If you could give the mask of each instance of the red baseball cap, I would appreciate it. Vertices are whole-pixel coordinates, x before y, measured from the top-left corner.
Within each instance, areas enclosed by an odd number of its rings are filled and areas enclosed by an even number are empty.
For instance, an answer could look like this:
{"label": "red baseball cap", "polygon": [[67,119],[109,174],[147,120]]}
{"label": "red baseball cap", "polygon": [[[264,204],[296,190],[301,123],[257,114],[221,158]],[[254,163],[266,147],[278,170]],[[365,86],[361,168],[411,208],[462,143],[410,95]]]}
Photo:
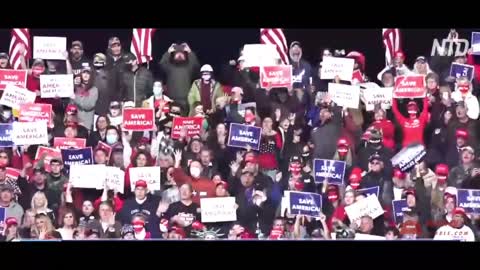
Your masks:
{"label": "red baseball cap", "polygon": [[466,140],[468,139],[469,135],[468,131],[466,129],[460,128],[456,130],[456,138],[462,138]]}
{"label": "red baseball cap", "polygon": [[11,217],[7,218],[5,222],[8,228],[9,227],[14,225],[18,225],[18,222],[16,218],[14,217]]}
{"label": "red baseball cap", "polygon": [[465,217],[466,215],[466,213],[464,209],[465,208],[457,207],[452,211],[452,215],[456,215],[459,214]]}
{"label": "red baseball cap", "polygon": [[444,164],[438,164],[435,169],[435,174],[437,175],[437,179],[439,180],[443,180],[443,183],[447,178],[449,173],[449,169],[448,165]]}
{"label": "red baseball cap", "polygon": [[227,182],[226,182],[222,180],[223,181],[221,181],[215,186],[218,187],[220,185],[224,185],[222,186],[226,189],[228,189],[228,185]]}
{"label": "red baseball cap", "polygon": [[245,160],[245,163],[253,163],[257,164],[258,162],[258,160],[256,156],[252,155],[248,155]]}
{"label": "red baseball cap", "polygon": [[65,111],[67,115],[76,115],[78,113],[78,109],[76,105],[72,104],[68,104]]}
{"label": "red baseball cap", "polygon": [[135,188],[140,187],[147,188],[148,186],[146,181],[144,180],[138,180],[135,184]]}
{"label": "red baseball cap", "polygon": [[398,50],[400,51],[395,52],[394,57],[394,58],[399,57],[403,59],[407,58],[406,57],[404,53],[405,52]]}
{"label": "red baseball cap", "polygon": [[357,189],[360,185],[360,181],[361,183],[362,178],[361,174],[362,172],[361,168],[356,167],[354,168],[353,168],[350,174],[349,178],[350,186],[355,189]]}
{"label": "red baseball cap", "polygon": [[394,168],[393,173],[393,177],[403,180],[405,180],[406,176],[407,175],[398,168]]}

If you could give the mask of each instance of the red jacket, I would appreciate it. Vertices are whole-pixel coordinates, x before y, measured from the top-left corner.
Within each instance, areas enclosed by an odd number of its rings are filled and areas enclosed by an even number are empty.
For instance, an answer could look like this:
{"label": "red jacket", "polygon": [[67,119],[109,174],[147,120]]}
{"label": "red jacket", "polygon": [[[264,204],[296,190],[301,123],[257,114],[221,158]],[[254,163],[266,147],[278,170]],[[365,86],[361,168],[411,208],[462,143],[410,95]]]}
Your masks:
{"label": "red jacket", "polygon": [[370,125],[373,127],[377,129],[382,130],[381,131],[383,135],[383,142],[384,146],[393,150],[395,147],[394,134],[395,136],[395,129],[393,124],[390,120],[384,119],[379,121],[375,121]]}
{"label": "red jacket", "polygon": [[339,205],[334,211],[332,215],[327,221],[327,226],[329,227],[329,231],[332,232],[334,231],[332,226],[332,222],[333,218],[335,218],[343,222],[345,222],[348,217],[345,210],[345,206],[343,205]]}
{"label": "red jacket", "polygon": [[424,144],[423,133],[426,125],[428,121],[428,98],[424,98],[423,103],[423,110],[418,118],[415,119],[405,118],[398,109],[397,99],[393,99],[393,104],[392,109],[395,116],[397,120],[402,127],[403,133],[403,139],[402,146],[404,147],[412,143],[417,142]]}
{"label": "red jacket", "polygon": [[[114,196],[113,198],[115,206],[115,210],[114,208],[115,213],[119,213],[121,210],[123,206],[124,201],[120,198],[118,196]],[[94,208],[98,210],[99,206],[101,203],[102,202],[101,197],[96,200],[95,200],[94,204]]]}
{"label": "red jacket", "polygon": [[200,198],[205,198],[216,197],[216,187],[215,183],[211,180],[207,178],[201,177],[197,179],[187,175],[182,168],[175,168],[172,174],[173,177],[177,186],[179,187],[184,184],[187,183],[191,184],[194,192],[192,199],[193,202],[200,205]]}

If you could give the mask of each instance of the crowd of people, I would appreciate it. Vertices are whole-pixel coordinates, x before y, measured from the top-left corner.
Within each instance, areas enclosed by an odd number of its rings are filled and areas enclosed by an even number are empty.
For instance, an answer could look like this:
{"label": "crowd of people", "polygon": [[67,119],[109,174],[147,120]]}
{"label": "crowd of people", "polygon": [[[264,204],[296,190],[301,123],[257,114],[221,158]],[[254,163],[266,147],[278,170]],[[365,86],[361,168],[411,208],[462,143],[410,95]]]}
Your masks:
{"label": "crowd of people", "polygon": [[[290,63],[293,69],[293,87],[265,89],[259,86],[259,67],[245,67],[243,53],[217,70],[207,63],[200,63],[194,51],[187,43],[173,44],[158,62],[162,75],[155,77],[145,64],[139,64],[134,54],[127,52],[119,38],[111,37],[105,53],[96,53],[92,59],[85,55],[82,41],[71,42],[64,72],[56,61],[34,59],[28,68],[27,89],[38,94],[35,103],[52,104],[54,126],[47,129],[51,147],[55,137],[84,138],[88,147],[93,147],[94,163],[119,168],[125,172],[125,191],[112,190],[105,184],[103,190],[80,188],[73,186],[61,157],[44,160],[45,156],[35,157],[39,144],[0,148],[0,207],[7,208],[1,236],[4,241],[20,241],[24,239],[51,239],[74,240],[107,239],[143,240],[148,239],[334,239],[373,236],[383,239],[432,239],[474,241],[480,234],[480,217],[458,206],[457,193],[458,189],[480,189],[479,136],[479,106],[480,60],[470,52],[459,56],[417,56],[412,69],[405,64],[406,56],[402,51],[396,52],[392,64],[380,72],[377,83],[382,87],[394,87],[396,75],[425,74],[426,97],[411,99],[393,99],[391,109],[376,105],[374,111],[367,111],[362,101],[358,109],[341,108],[328,93],[328,83],[351,84],[338,78],[327,80],[320,79],[322,61],[314,66],[303,58],[301,42],[292,42],[289,48]],[[321,216],[291,215],[282,205],[285,190],[322,194]],[[213,197],[234,197],[237,220],[224,222],[202,222],[201,199]],[[41,74],[58,74],[62,72],[74,75],[74,95],[69,98],[40,98],[40,78]],[[156,130],[148,132],[131,132],[123,129],[122,110],[125,106],[154,108]],[[375,218],[365,215],[352,223],[344,209],[368,196],[360,190],[379,186],[378,198],[384,212]],[[248,145],[246,149],[228,146],[229,128],[232,123],[261,127],[260,147],[256,150]],[[342,185],[314,181],[314,159],[338,160],[347,163]],[[422,144],[426,150],[426,156],[405,173],[390,161],[398,152],[412,144]],[[160,190],[149,190],[147,181],[139,180],[131,183],[129,173],[132,168],[160,166]],[[192,136],[182,127],[179,138],[173,139],[173,118],[182,116],[203,117],[200,134]],[[353,58],[365,82],[366,58],[361,52],[343,52],[326,47],[319,58],[336,57]],[[451,62],[475,65],[474,79],[452,77],[449,73]],[[406,199],[401,222],[393,218],[392,201]],[[10,123],[17,121],[10,107],[0,106],[0,123]],[[9,54],[1,53],[0,69],[10,69]],[[16,180],[7,172],[7,167],[21,170]],[[112,147],[110,155],[100,143]]]}

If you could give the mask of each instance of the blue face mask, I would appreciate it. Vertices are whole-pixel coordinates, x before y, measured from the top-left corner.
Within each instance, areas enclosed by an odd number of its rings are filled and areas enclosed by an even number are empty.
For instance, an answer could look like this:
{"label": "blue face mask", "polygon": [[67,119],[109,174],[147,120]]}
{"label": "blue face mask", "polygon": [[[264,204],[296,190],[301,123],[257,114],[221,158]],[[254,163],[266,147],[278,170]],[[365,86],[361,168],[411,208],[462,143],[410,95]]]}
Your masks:
{"label": "blue face mask", "polygon": [[118,140],[118,136],[117,135],[113,135],[109,134],[110,135],[106,135],[106,140],[107,144],[111,145],[115,144]]}

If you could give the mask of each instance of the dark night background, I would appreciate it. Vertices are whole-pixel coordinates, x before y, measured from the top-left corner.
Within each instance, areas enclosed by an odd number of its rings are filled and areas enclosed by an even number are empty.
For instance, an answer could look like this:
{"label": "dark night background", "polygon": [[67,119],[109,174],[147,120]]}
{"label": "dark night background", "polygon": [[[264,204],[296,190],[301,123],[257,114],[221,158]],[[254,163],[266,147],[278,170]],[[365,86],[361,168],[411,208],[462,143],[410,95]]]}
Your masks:
{"label": "dark night background", "polygon": [[[170,29],[158,28],[154,36],[153,43],[153,55],[155,63],[159,61],[161,56],[173,42],[186,41],[197,54],[200,59],[201,64],[209,63],[217,70],[231,59],[237,59],[239,50],[243,44],[254,43],[259,43],[259,28],[242,29],[238,28],[228,29],[224,28],[212,29],[207,28],[190,29],[186,28]],[[330,47],[334,49],[345,49],[347,53],[352,50],[363,52],[366,56],[367,75],[372,79],[384,66],[385,62],[383,45],[381,35],[381,29],[284,29],[288,44],[296,40],[302,42],[304,57],[313,65],[317,65],[322,47]],[[31,36],[64,36],[68,38],[67,44],[68,48],[71,42],[78,39],[84,42],[85,54],[91,58],[94,53],[101,52],[105,53],[109,37],[117,36],[121,39],[123,48],[129,50],[131,39],[131,29],[60,29],[31,29]],[[429,56],[434,38],[442,39],[447,37],[449,29],[401,29],[403,40],[403,48],[407,57],[407,63],[410,68],[415,58],[420,55]],[[7,52],[10,41],[10,29],[0,29],[0,52]],[[457,29],[460,37],[470,40],[472,29]],[[155,74],[157,69],[151,65]]]}

